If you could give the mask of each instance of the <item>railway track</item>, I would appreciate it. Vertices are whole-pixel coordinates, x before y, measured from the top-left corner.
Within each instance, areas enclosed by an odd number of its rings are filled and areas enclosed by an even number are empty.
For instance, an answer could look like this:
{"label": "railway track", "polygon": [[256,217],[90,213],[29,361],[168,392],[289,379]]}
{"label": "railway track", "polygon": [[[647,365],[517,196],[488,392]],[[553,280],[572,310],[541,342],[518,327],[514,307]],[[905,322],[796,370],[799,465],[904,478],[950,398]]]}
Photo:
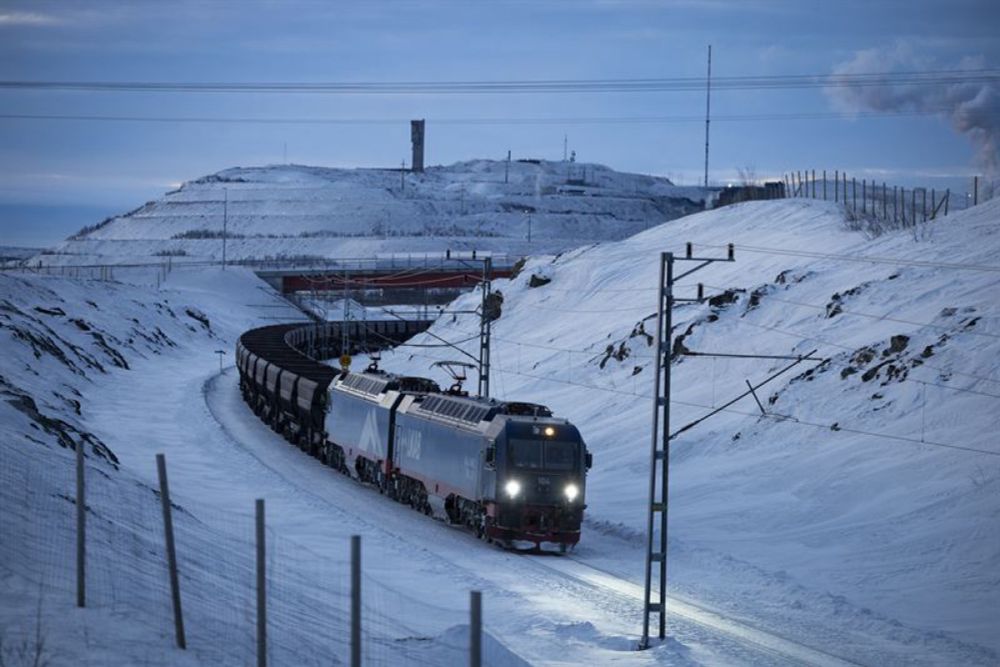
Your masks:
{"label": "railway track", "polygon": [[[514,595],[529,604],[538,604],[530,598],[541,595],[584,614],[598,631],[618,640],[617,645],[638,645],[634,632],[641,619],[642,587],[615,574],[594,567],[575,557],[521,555],[489,547],[463,529],[420,515],[343,476],[297,450],[261,424],[241,400],[237,388],[230,385],[233,370],[208,379],[202,389],[207,408],[232,445],[255,459],[289,494],[324,515],[349,518],[356,529],[425,559],[436,559],[453,571],[457,578],[472,587],[480,587],[497,597]],[[693,602],[671,596],[672,636],[682,644],[706,644],[731,664],[812,665],[839,667],[858,664],[754,626]],[[537,653],[529,647],[523,657],[530,661],[551,662],[549,656]],[[643,664],[655,651],[635,653],[636,664]],[[349,508],[364,505],[364,514],[354,514]]]}

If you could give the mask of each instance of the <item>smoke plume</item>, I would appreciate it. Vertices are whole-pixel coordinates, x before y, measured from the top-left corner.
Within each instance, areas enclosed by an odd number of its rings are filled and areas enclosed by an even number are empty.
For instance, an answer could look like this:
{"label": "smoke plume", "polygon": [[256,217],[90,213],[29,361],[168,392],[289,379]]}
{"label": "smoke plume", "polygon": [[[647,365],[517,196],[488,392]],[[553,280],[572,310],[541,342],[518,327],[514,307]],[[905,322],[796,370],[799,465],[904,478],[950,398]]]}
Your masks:
{"label": "smoke plume", "polygon": [[[852,85],[827,87],[826,92],[836,105],[847,111],[911,111],[936,113],[949,120],[955,130],[968,137],[976,151],[976,162],[988,175],[995,176],[1000,173],[1000,86],[994,81],[922,85],[911,83],[887,83],[869,86]],[[836,81],[837,76],[883,72],[950,71],[985,68],[983,58],[965,58],[955,66],[946,67],[927,58],[918,57],[905,43],[890,48],[858,51],[854,58],[835,67],[830,81]]]}

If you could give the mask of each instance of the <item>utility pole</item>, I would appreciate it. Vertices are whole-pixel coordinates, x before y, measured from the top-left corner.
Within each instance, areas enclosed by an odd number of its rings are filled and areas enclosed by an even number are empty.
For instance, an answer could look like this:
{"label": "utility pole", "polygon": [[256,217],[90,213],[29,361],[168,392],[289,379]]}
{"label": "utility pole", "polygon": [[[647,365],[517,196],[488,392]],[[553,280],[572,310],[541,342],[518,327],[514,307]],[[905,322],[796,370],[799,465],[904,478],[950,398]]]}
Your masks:
{"label": "utility pole", "polygon": [[224,188],[224,214],[223,227],[222,250],[222,267],[224,271],[226,267],[226,253],[227,231],[228,209],[228,188]]}
{"label": "utility pole", "polygon": [[[650,646],[650,615],[659,614],[658,638],[665,639],[666,627],[667,547],[667,519],[669,480],[670,398],[671,389],[672,313],[673,304],[681,302],[700,302],[704,300],[702,285],[698,289],[698,295],[696,299],[674,297],[673,288],[677,281],[715,262],[734,261],[734,245],[729,243],[727,257],[723,258],[693,257],[692,244],[687,243],[685,257],[677,257],[671,252],[661,252],[658,291],[658,314],[657,323],[649,487],[649,500],[647,512],[647,539],[642,638],[638,648],[645,649]],[[677,261],[699,262],[695,267],[676,276],[673,267]],[[652,584],[654,563],[658,563],[659,598],[654,603]],[[654,547],[654,535],[658,538]]]}
{"label": "utility pole", "polygon": [[491,319],[487,310],[491,287],[492,259],[489,255],[483,259],[482,295],[480,331],[479,370],[479,383],[478,392],[480,397],[489,398],[490,389],[489,385],[490,365],[490,349]]}
{"label": "utility pole", "polygon": [[341,327],[341,356],[350,354],[349,349],[350,344],[349,329],[349,301],[350,297],[349,286],[349,276],[347,267],[345,265],[343,276],[343,311]]}
{"label": "utility pole", "polygon": [[711,44],[708,47],[708,69],[706,91],[706,111],[705,134],[705,159],[704,182],[704,186],[708,187],[709,144],[710,112],[711,67]]}

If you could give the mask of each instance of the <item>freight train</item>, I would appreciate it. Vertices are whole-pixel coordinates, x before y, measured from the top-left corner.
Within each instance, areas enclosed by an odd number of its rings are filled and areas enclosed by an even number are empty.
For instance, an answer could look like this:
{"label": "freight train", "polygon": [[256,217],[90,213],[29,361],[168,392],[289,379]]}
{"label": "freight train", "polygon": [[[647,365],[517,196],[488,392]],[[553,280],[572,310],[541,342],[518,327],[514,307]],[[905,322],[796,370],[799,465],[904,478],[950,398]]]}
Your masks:
{"label": "freight train", "polygon": [[[564,552],[579,541],[586,496],[586,473],[593,461],[577,428],[542,405],[471,397],[451,389],[444,391],[431,379],[393,375],[372,367],[362,373],[339,371],[308,356],[299,349],[309,333],[304,329],[281,325],[247,331],[235,346],[242,396],[257,416],[285,439],[332,467],[417,510],[469,528],[480,538],[508,547],[531,542],[536,550],[550,542]],[[327,324],[329,339],[338,339]]]}

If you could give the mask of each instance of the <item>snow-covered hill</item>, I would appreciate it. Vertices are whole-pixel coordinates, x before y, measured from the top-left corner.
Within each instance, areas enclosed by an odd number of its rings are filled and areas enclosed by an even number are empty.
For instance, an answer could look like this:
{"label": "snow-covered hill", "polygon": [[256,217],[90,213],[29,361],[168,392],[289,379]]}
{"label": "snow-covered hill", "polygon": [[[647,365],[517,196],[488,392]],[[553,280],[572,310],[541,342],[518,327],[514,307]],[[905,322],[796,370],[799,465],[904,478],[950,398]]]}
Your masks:
{"label": "snow-covered hill", "polygon": [[[759,391],[768,414],[763,417],[751,396],[675,439],[672,446],[671,572],[676,593],[692,593],[740,614],[767,617],[774,628],[845,623],[872,635],[838,654],[870,664],[929,656],[928,642],[968,642],[957,661],[997,660],[1000,599],[1000,418],[1000,203],[993,202],[914,230],[894,232],[873,240],[846,228],[837,205],[798,200],[744,204],[683,218],[618,243],[586,246],[556,258],[532,258],[518,278],[494,284],[504,295],[502,317],[493,324],[493,391],[496,396],[544,402],[579,425],[597,459],[589,480],[589,530],[640,537],[644,531],[658,259],[661,250],[683,254],[685,241],[693,242],[697,255],[724,256],[726,242],[736,243],[736,263],[711,266],[691,277],[677,295],[694,297],[696,280],[718,297],[707,304],[676,307],[674,345],[700,352],[803,355],[815,349],[824,362],[803,364]],[[745,380],[760,381],[789,362],[784,361],[680,357],[673,364],[673,425],[676,430],[746,390]],[[383,355],[382,367],[426,376],[434,358],[455,358],[456,352],[421,346]],[[470,315],[444,318],[413,344],[468,339],[478,328]],[[905,631],[915,644],[905,657],[878,655],[877,642]],[[452,306],[458,311],[475,307],[476,295],[465,295]],[[641,566],[618,565],[638,579]],[[533,275],[552,282],[531,288]]]}
{"label": "snow-covered hill", "polygon": [[230,169],[189,182],[164,197],[88,229],[33,260],[45,264],[86,264],[158,261],[169,255],[176,261],[221,259],[224,222],[228,236],[228,259],[279,257],[370,257],[382,253],[441,252],[444,248],[494,250],[517,254],[561,251],[586,242],[622,239],[661,222],[701,209],[708,192],[700,187],[677,187],[664,178],[617,172],[601,165],[569,162],[479,160],[431,168],[420,174],[384,169],[337,169],[290,165]]}
{"label": "snow-covered hill", "polygon": [[[479,543],[472,536],[397,505],[306,457],[257,421],[240,399],[230,356],[234,338],[247,328],[298,316],[248,272],[176,267],[160,288],[17,274],[0,274],[0,351],[3,355],[0,472],[0,637],[8,643],[31,633],[39,613],[57,664],[247,664],[253,657],[249,507],[257,496],[266,498],[274,552],[271,627],[275,664],[326,663],[344,654],[347,536],[364,535],[366,652],[376,664],[446,664],[460,660],[468,589],[484,590],[491,664],[996,664],[998,656],[1000,469],[997,410],[1000,399],[999,203],[990,203],[918,228],[870,239],[847,228],[836,205],[799,200],[738,205],[675,220],[622,241],[586,245],[556,257],[533,257],[515,279],[494,283],[505,298],[493,331],[493,394],[546,403],[578,425],[595,455],[584,538],[572,559],[516,556]],[[672,445],[669,642],[643,654],[633,651],[639,629],[651,400],[651,327],[660,250],[682,251],[689,240],[700,254],[724,254],[726,242],[736,242],[736,262],[705,268],[677,291],[692,296],[696,279],[720,297],[705,305],[677,306],[675,334],[690,351],[797,355],[817,348],[823,363],[802,365],[760,390],[767,416],[748,398],[678,437]],[[673,364],[674,425],[686,424],[786,362],[684,357]],[[184,600],[192,647],[186,654],[172,649],[153,453],[167,452],[177,514]],[[88,447],[95,606],[82,613],[73,609],[72,451],[78,441]],[[431,361],[455,356],[437,347],[401,347],[381,360],[386,369],[431,376]],[[445,315],[431,331],[449,340],[467,339],[479,330],[474,317]],[[476,296],[466,295],[452,309],[474,309]],[[216,350],[225,350],[226,372],[219,374]]]}

